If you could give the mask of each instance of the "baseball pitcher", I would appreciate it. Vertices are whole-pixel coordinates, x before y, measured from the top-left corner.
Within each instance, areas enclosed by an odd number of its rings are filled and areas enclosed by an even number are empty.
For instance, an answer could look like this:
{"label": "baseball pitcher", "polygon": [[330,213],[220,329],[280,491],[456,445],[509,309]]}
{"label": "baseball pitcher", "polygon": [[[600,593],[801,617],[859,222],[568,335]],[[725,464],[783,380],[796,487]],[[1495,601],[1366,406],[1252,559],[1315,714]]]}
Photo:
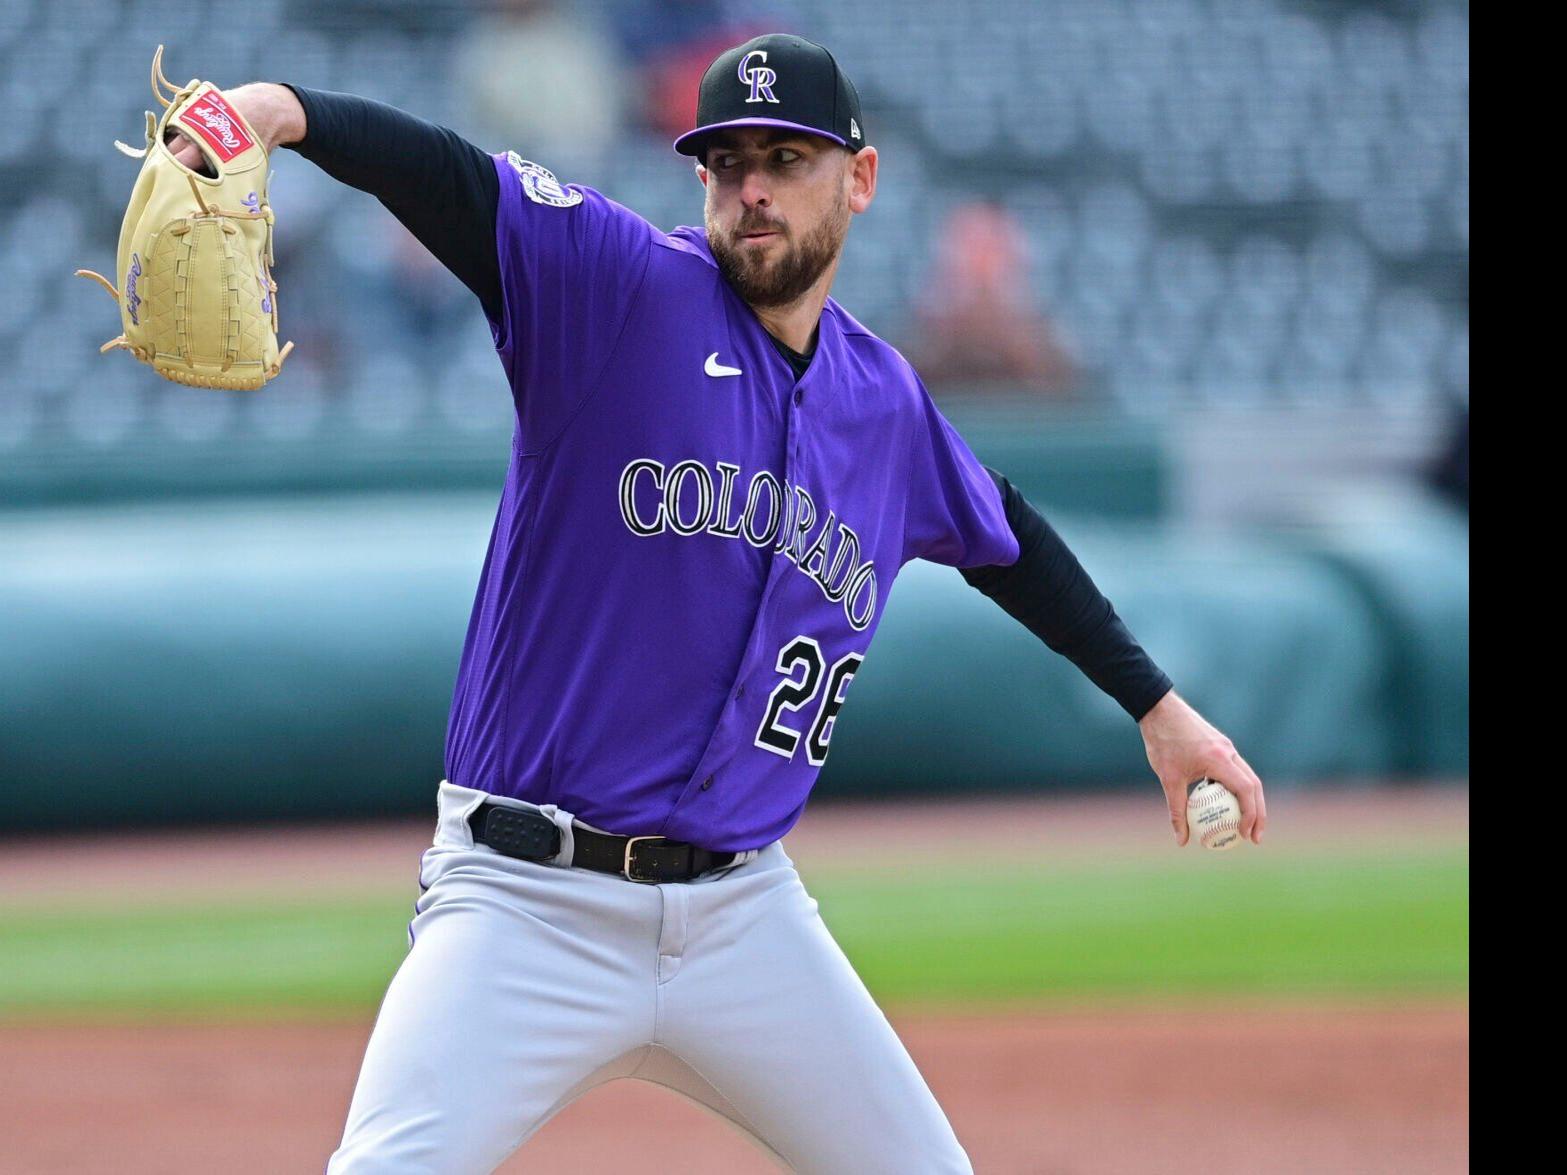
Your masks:
{"label": "baseball pitcher", "polygon": [[[488,154],[451,132],[364,98],[259,82],[226,94],[268,149],[288,145],[341,181],[376,195],[480,300],[516,403],[513,449],[454,689],[434,845],[424,854],[410,948],[381,1006],[331,1173],[489,1172],[577,1095],[617,1076],[657,1081],[713,1109],[789,1169],[838,1175],[969,1171],[967,1156],[909,1056],[832,939],[780,842],[799,818],[901,567],[918,557],[950,565],[1115,698],[1138,723],[1179,843],[1186,843],[1185,785],[1210,775],[1239,795],[1246,836],[1259,841],[1266,821],[1261,784],[1231,743],[1180,699],[1049,524],[1004,477],[982,466],[935,406],[911,365],[828,296],[852,219],[873,207],[879,162],[855,88],[823,46],[773,33],[721,53],[700,82],[697,127],[675,141],[705,192],[704,225],[663,233],[632,211],[513,152]],[[196,144],[176,142],[179,161],[201,170]]]}

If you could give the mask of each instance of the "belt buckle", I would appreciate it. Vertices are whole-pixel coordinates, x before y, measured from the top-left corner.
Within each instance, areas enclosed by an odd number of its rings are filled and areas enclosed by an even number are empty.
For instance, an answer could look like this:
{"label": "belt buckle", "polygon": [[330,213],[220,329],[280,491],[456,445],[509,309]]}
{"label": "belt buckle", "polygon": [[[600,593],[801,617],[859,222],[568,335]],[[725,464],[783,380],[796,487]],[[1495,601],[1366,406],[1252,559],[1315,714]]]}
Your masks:
{"label": "belt buckle", "polygon": [[639,842],[662,840],[661,836],[632,836],[627,839],[622,872],[623,876],[630,881],[642,883],[656,883],[658,879],[654,876],[640,876],[635,872],[634,849]]}

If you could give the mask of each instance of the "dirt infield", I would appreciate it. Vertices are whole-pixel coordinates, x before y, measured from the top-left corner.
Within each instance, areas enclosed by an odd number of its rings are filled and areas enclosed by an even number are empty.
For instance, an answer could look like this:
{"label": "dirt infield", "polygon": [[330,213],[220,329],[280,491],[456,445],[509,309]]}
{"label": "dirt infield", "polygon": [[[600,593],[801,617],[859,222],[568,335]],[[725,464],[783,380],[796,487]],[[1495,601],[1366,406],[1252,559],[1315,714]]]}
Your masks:
{"label": "dirt infield", "polygon": [[[1421,1010],[1333,1009],[1253,1010],[1225,1017],[1152,1011],[988,1017],[899,1018],[899,1027],[982,1173],[1255,1172],[1458,1172],[1467,1170],[1468,1026],[1462,1006]],[[318,1171],[337,1138],[369,1024],[89,1028],[0,1027],[0,1170],[33,1175],[114,1171],[121,1175],[222,1171],[229,1175]],[[687,1175],[738,1175],[775,1169],[725,1124],[660,1088],[619,1081],[588,1095],[561,1114],[501,1170],[680,1171]]]}
{"label": "dirt infield", "polygon": [[[1459,998],[1426,1004],[1244,1006],[1020,1010],[966,1016],[893,1008],[893,1018],[982,1173],[1047,1173],[1457,1172],[1468,1170],[1468,1009]],[[368,1015],[349,1022],[206,1024],[0,1023],[0,1175],[114,1171],[119,1175],[221,1171],[228,1175],[319,1171],[339,1134],[370,1022]],[[0,907],[42,908],[209,900],[216,894],[411,893],[414,863],[431,834],[428,820],[363,827],[15,839],[0,854]],[[982,803],[818,806],[788,843],[803,872],[896,866],[916,858],[935,834],[954,859],[979,846],[1064,859],[1172,852],[1158,793],[1097,799],[997,800]],[[679,1171],[686,1175],[741,1175],[773,1169],[728,1126],[663,1089],[620,1081],[571,1106],[501,1170]],[[1306,855],[1329,844],[1467,843],[1469,795],[1462,789],[1289,793],[1270,795],[1269,853]]]}

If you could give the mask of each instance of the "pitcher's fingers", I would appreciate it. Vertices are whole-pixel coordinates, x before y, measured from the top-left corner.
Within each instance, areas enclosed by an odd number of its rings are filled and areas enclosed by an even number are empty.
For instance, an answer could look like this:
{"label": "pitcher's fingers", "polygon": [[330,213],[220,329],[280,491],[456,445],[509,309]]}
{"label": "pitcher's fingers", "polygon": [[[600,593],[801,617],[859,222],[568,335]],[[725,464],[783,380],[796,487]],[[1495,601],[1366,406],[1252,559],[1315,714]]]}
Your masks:
{"label": "pitcher's fingers", "polygon": [[1232,761],[1221,771],[1216,771],[1209,773],[1237,798],[1242,812],[1240,832],[1243,839],[1250,839],[1257,819],[1257,805],[1261,787],[1255,784],[1255,778],[1239,761],[1237,756],[1232,756]]}
{"label": "pitcher's fingers", "polygon": [[1184,847],[1189,841],[1189,830],[1187,818],[1187,785],[1178,781],[1174,786],[1166,785],[1161,781],[1166,795],[1169,814],[1172,827],[1178,847]]}
{"label": "pitcher's fingers", "polygon": [[194,170],[199,170],[204,161],[200,151],[193,141],[179,131],[171,132],[166,141],[168,148],[175,159],[182,164]]}
{"label": "pitcher's fingers", "polygon": [[1236,751],[1234,758],[1237,764],[1246,774],[1255,792],[1257,816],[1252,835],[1253,843],[1260,844],[1262,836],[1267,824],[1267,814],[1265,792],[1260,778],[1246,760]]}

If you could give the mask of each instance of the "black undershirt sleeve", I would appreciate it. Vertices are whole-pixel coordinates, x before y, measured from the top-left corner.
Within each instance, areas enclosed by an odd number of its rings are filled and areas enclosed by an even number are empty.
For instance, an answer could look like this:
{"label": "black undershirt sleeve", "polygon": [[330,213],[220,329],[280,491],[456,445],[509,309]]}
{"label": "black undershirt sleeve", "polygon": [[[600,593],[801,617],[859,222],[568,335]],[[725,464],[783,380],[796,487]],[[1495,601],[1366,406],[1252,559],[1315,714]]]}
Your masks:
{"label": "black undershirt sleeve", "polygon": [[1138,721],[1172,688],[1172,683],[1144,651],[1054,528],[1003,475],[987,467],[1001,494],[1007,518],[1019,544],[1020,556],[1014,564],[961,569],[964,579],[994,601],[1059,654],[1065,656]]}
{"label": "black undershirt sleeve", "polygon": [[358,96],[289,85],[306,113],[306,136],[292,148],[337,180],[374,195],[431,253],[479,298],[488,316],[498,321],[504,311],[494,225],[501,190],[492,157],[453,131],[415,117],[394,107]]}

